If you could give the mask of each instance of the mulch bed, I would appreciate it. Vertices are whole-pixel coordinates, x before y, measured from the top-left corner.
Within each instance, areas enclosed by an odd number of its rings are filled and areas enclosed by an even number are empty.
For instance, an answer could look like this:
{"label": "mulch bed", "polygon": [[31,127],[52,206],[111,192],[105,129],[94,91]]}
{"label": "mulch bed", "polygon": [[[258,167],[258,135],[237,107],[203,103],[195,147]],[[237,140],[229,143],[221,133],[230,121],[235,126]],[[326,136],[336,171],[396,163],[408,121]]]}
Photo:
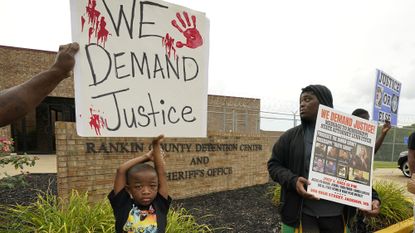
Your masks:
{"label": "mulch bed", "polygon": [[[201,196],[173,201],[173,207],[184,207],[197,219],[198,223],[202,223],[207,224],[217,232],[221,233],[228,232],[248,233],[255,232],[274,232],[280,222],[276,207],[271,202],[271,195],[269,191],[273,184],[268,184],[260,185],[224,192],[219,192]],[[26,188],[12,189],[0,189],[0,204],[28,204],[35,201],[38,193],[49,190],[53,194],[57,194],[56,181],[56,174],[30,174],[28,181],[28,185]]]}
{"label": "mulch bed", "polygon": [[27,205],[36,201],[38,195],[45,192],[49,192],[56,195],[57,191],[56,174],[55,173],[51,174],[28,174],[27,179],[28,186],[23,188],[13,188],[15,189],[1,188],[0,191],[0,204],[12,205],[16,204]]}
{"label": "mulch bed", "polygon": [[277,209],[271,202],[272,197],[269,191],[273,184],[265,184],[229,191],[216,193],[175,201],[174,205],[182,206],[191,212],[197,218],[199,223],[205,223],[209,225],[213,228],[218,228],[223,227],[229,229],[219,229],[214,232],[236,232],[240,233],[244,232],[248,233],[255,232],[274,232],[279,222],[279,217]]}

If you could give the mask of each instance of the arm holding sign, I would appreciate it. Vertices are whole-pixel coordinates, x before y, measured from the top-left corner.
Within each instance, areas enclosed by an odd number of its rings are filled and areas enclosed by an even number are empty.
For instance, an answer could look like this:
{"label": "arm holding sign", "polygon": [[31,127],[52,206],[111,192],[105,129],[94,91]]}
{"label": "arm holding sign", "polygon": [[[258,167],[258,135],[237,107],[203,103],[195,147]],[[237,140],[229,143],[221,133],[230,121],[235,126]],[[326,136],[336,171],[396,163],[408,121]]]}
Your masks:
{"label": "arm holding sign", "polygon": [[74,56],[79,49],[79,45],[76,43],[71,43],[60,47],[54,63],[48,70],[38,74],[26,82],[17,86],[4,90],[0,94],[0,127],[7,125],[13,122],[13,121],[22,117],[37,106],[61,81],[70,76],[70,72],[73,68],[75,63]]}
{"label": "arm holding sign", "polygon": [[155,168],[157,173],[158,179],[159,184],[158,191],[160,195],[167,199],[168,197],[168,191],[167,178],[165,170],[165,163],[162,156],[162,152],[164,155],[164,153],[161,148],[160,144],[165,136],[161,135],[152,141],[152,148],[153,153],[152,153],[150,158],[154,163]]}
{"label": "arm holding sign", "polygon": [[390,121],[385,121],[384,125],[383,125],[381,133],[379,137],[380,138],[377,138],[375,146],[375,152],[373,153],[377,154],[376,153],[380,148],[387,134],[391,127],[391,125]]}
{"label": "arm holding sign", "polygon": [[296,174],[290,168],[286,167],[287,161],[283,161],[289,157],[290,150],[289,146],[290,144],[290,135],[293,134],[293,130],[289,130],[280,137],[278,141],[274,146],[272,151],[272,155],[268,163],[268,170],[271,178],[275,181],[279,183],[283,188],[289,192],[295,191],[297,194],[304,198],[311,199],[319,199],[312,194],[307,192],[305,187],[311,183],[307,179]]}

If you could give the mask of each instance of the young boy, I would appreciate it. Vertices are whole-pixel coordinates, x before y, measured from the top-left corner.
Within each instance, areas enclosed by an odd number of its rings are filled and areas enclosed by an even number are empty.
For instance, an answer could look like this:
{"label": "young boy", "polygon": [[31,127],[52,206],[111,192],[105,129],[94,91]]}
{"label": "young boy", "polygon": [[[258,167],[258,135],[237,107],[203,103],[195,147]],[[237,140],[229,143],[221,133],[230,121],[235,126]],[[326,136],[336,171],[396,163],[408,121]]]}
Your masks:
{"label": "young boy", "polygon": [[[114,184],[114,188],[108,196],[113,210],[116,221],[115,226],[117,233],[122,233],[126,232],[131,233],[141,232],[150,233],[164,233],[167,222],[167,215],[171,201],[171,199],[168,195],[167,179],[166,177],[164,163],[161,153],[160,144],[164,136],[160,135],[152,141],[152,150],[146,154],[130,160],[122,164],[117,170]],[[155,168],[144,163],[148,161],[153,161]]]}

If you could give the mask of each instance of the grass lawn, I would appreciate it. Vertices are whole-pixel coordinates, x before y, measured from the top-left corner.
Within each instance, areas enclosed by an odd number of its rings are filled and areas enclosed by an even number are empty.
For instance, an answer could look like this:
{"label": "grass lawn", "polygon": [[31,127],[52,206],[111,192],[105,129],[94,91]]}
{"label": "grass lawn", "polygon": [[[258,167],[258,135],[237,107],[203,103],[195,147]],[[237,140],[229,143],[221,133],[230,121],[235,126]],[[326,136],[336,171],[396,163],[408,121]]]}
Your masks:
{"label": "grass lawn", "polygon": [[374,169],[379,168],[397,168],[397,166],[398,166],[396,161],[374,161]]}

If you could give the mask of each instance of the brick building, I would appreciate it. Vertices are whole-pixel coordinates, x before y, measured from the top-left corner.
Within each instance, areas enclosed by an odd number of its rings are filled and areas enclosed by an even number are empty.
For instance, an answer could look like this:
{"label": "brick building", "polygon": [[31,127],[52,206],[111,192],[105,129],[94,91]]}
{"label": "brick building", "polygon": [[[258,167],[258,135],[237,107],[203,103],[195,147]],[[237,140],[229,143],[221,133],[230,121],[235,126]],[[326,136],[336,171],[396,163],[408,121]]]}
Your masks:
{"label": "brick building", "polygon": [[[55,121],[64,121],[71,122],[75,121],[74,87],[72,77],[62,82],[37,108],[22,119],[18,120],[12,124],[1,129],[0,134],[13,137],[16,142],[15,147],[16,152],[21,153],[54,153],[56,149],[55,140]],[[208,130],[214,132],[259,133],[260,113],[260,99],[232,97],[213,95],[208,95]],[[55,58],[56,52],[45,51],[4,46],[0,46],[0,90],[12,87],[26,81],[36,74],[45,70],[52,64]]]}

